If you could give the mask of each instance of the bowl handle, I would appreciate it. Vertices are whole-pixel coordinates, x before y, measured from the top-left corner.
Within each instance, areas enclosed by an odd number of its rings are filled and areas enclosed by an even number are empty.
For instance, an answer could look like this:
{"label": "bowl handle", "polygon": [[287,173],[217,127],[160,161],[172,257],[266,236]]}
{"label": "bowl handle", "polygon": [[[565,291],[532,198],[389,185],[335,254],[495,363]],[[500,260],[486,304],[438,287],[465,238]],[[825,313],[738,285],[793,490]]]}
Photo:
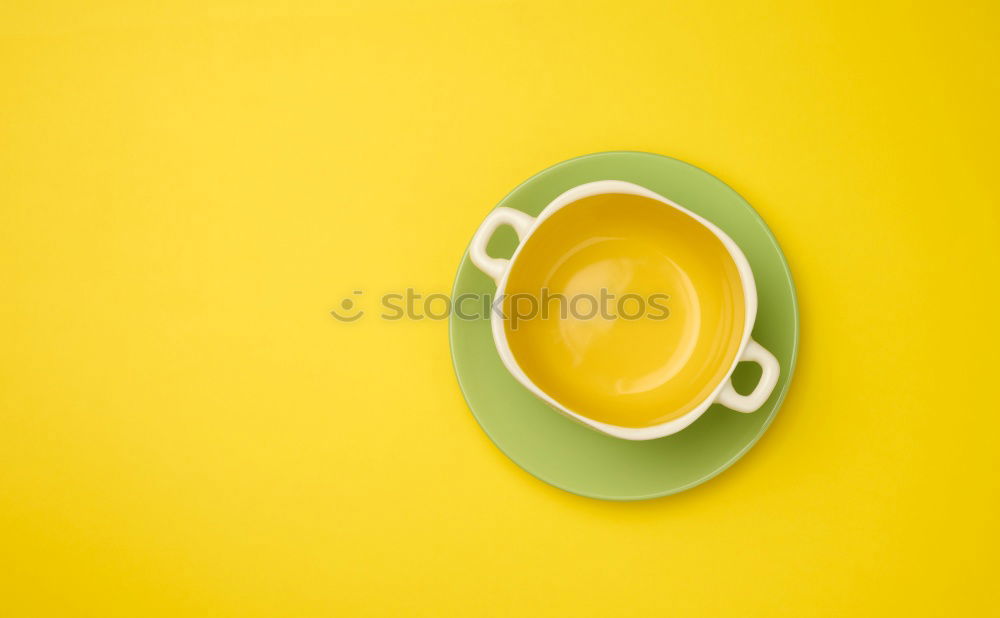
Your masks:
{"label": "bowl handle", "polygon": [[518,237],[519,243],[523,242],[536,218],[517,210],[505,207],[497,207],[485,219],[473,237],[469,249],[469,256],[474,265],[499,284],[509,264],[509,259],[489,257],[486,250],[488,244],[495,231],[502,225],[509,225],[514,229]]}
{"label": "bowl handle", "polygon": [[757,363],[762,369],[762,374],[757,385],[749,395],[741,395],[733,388],[731,375],[717,397],[716,402],[732,410],[745,413],[753,412],[760,408],[769,398],[777,383],[780,371],[780,364],[774,355],[754,340],[750,339],[746,348],[740,358],[740,362],[748,361]]}

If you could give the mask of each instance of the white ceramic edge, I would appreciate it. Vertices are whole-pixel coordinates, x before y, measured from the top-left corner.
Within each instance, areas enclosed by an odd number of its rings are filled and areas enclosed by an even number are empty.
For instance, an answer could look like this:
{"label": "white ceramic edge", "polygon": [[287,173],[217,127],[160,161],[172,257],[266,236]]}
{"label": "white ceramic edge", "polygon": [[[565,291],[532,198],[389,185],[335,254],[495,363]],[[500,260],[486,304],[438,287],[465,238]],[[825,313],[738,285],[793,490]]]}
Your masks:
{"label": "white ceramic edge", "polygon": [[[558,210],[585,197],[612,193],[638,195],[659,201],[690,216],[713,232],[722,242],[733,259],[740,277],[744,292],[745,318],[741,343],[730,367],[724,377],[709,396],[684,416],[650,427],[634,428],[617,426],[594,420],[576,413],[558,402],[540,388],[524,373],[511,352],[503,326],[505,321],[495,312],[491,312],[491,329],[495,345],[505,367],[519,382],[535,395],[560,412],[605,434],[628,440],[649,440],[671,435],[689,426],[719,399],[720,394],[730,383],[730,378],[737,365],[743,358],[755,322],[758,302],[755,281],[748,261],[736,243],[724,232],[708,220],[661,195],[637,184],[616,180],[603,180],[586,183],[565,191],[548,204],[526,230],[523,226],[515,227],[520,241],[509,261],[486,256],[485,246],[496,227],[501,223],[490,219],[495,216],[507,218],[496,210],[484,221],[470,246],[470,257],[476,266],[497,282],[497,298],[503,297],[511,268],[525,243],[542,223]],[[495,276],[496,264],[506,262],[498,280]],[[506,208],[526,217],[531,217],[521,211]],[[490,261],[494,264],[492,269],[487,265]]]}

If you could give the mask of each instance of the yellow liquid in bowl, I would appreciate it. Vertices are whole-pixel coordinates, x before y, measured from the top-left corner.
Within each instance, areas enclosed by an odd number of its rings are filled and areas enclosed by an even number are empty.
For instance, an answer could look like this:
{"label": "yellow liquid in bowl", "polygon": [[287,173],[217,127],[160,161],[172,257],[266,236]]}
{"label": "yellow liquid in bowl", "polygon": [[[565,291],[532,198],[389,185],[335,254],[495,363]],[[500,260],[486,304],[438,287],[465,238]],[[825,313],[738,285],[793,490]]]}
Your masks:
{"label": "yellow liquid in bowl", "polygon": [[[707,398],[724,377],[736,357],[745,323],[745,300],[737,266],[719,238],[692,217],[664,203],[643,196],[608,194],[584,198],[555,212],[527,240],[514,263],[504,294],[505,332],[513,357],[531,381],[563,406],[591,419],[623,427],[649,427],[683,416]],[[513,318],[532,314],[529,295],[540,305],[533,317]]]}

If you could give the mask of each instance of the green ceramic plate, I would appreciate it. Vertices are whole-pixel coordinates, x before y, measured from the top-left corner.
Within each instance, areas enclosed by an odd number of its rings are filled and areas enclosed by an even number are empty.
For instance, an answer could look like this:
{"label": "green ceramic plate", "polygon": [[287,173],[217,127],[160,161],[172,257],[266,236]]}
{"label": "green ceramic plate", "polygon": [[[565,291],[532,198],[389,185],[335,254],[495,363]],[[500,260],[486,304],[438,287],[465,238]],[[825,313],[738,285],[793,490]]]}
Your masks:
{"label": "green ceramic plate", "polygon": [[[750,449],[771,423],[786,393],[795,364],[799,326],[795,291],[789,268],[774,236],[754,209],[730,187],[703,170],[669,157],[637,152],[610,152],[582,156],[556,165],[537,174],[513,190],[499,205],[537,215],[551,200],[569,188],[591,181],[614,179],[637,183],[665,196],[713,222],[733,238],[746,255],[755,274],[760,305],[752,336],[777,357],[782,367],[781,378],[768,402],[756,413],[742,414],[714,405],[697,421],[677,434],[650,441],[628,441],[606,436],[564,417],[533,396],[506,371],[494,347],[488,319],[464,320],[453,316],[450,325],[451,350],[458,381],[471,410],[484,431],[507,456],[532,475],[563,490],[588,497],[612,500],[637,500],[665,496],[696,486],[725,470]],[[494,295],[495,283],[473,266],[465,254],[454,283],[453,299],[462,294]],[[489,246],[491,256],[510,256],[517,242],[511,230],[502,227]],[[735,372],[734,384],[741,393],[750,391],[760,369],[742,363]]]}

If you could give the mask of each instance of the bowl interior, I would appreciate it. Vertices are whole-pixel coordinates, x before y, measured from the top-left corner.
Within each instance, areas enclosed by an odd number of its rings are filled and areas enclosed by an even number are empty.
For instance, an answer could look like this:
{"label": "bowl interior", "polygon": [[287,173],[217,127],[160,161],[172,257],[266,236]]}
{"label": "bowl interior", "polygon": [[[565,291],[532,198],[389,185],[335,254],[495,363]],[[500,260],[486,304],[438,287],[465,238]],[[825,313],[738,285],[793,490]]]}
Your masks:
{"label": "bowl interior", "polygon": [[679,418],[706,401],[731,369],[742,341],[746,318],[744,290],[737,265],[719,236],[695,218],[668,204],[645,196],[612,193],[584,197],[553,212],[524,243],[511,267],[504,291],[504,335],[512,355],[528,379],[562,406],[588,418],[620,427],[649,427]]}

